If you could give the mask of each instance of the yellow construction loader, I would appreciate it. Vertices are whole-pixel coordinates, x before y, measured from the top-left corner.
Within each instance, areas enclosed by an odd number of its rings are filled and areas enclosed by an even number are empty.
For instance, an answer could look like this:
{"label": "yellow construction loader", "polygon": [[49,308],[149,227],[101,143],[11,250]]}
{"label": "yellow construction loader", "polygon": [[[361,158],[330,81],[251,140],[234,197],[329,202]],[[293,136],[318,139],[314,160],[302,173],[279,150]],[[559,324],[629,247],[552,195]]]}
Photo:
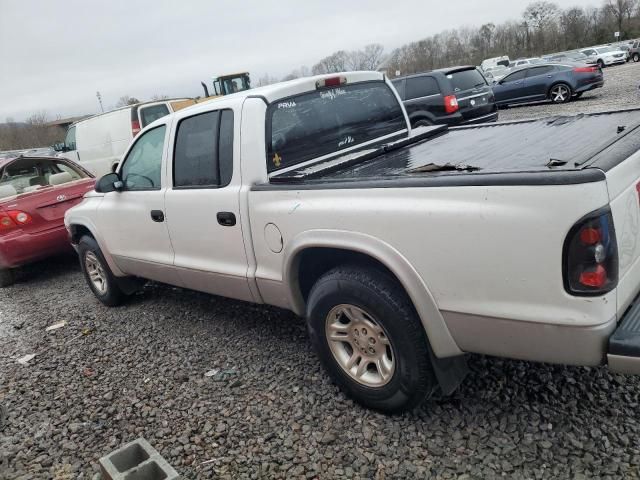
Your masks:
{"label": "yellow construction loader", "polygon": [[210,94],[209,89],[205,83],[201,82],[204,92],[204,97],[197,98],[172,102],[172,106],[174,111],[182,109],[195,104],[205,102],[222,96],[247,90],[251,88],[250,83],[250,77],[248,72],[240,72],[242,73],[229,74],[213,78],[213,94]]}

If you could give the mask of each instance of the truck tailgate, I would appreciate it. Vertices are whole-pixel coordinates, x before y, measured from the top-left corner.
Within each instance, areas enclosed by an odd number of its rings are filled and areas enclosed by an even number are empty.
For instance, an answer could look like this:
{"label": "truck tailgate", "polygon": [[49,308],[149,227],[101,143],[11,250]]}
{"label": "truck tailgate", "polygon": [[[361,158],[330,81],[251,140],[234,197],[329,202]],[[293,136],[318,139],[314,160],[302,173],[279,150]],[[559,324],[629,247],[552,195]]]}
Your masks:
{"label": "truck tailgate", "polygon": [[619,265],[619,280],[617,292],[617,310],[619,319],[640,291],[640,151],[637,151],[628,158],[610,170],[606,171],[607,183],[618,245]]}

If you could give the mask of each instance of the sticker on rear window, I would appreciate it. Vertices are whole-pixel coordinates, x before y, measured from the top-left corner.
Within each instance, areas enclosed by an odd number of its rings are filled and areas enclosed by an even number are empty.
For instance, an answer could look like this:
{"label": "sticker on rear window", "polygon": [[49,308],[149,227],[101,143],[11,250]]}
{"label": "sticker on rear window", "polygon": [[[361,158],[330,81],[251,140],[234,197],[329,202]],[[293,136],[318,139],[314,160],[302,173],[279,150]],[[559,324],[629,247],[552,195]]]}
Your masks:
{"label": "sticker on rear window", "polygon": [[322,99],[326,99],[333,100],[339,96],[347,94],[345,90],[341,88],[336,88],[331,90],[320,92],[320,96]]}
{"label": "sticker on rear window", "polygon": [[297,106],[295,102],[296,101],[285,101],[287,102],[282,102],[278,103],[278,109],[286,109],[293,108]]}

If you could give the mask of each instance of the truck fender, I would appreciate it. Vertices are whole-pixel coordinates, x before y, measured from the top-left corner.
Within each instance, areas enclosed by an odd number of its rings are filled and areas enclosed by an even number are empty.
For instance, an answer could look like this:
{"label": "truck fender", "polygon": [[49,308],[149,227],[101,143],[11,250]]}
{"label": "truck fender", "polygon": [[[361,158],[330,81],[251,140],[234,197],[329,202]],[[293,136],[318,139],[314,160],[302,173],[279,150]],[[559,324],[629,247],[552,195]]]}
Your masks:
{"label": "truck fender", "polygon": [[435,356],[439,358],[450,357],[463,354],[451,335],[428,287],[418,273],[404,256],[392,246],[373,236],[356,232],[336,230],[312,230],[301,233],[287,243],[284,251],[283,282],[290,305],[295,313],[304,317],[306,308],[305,301],[299,286],[298,272],[301,253],[308,248],[329,248],[352,251],[367,255],[378,261],[394,274],[410,297],[423,325]]}
{"label": "truck fender", "polygon": [[[98,244],[103,255],[108,264],[109,267],[114,276],[119,277],[126,277],[125,273],[121,271],[104,245],[105,245],[103,238],[97,233],[99,230],[95,226],[91,220],[85,217],[80,218],[74,218],[72,222],[68,226],[68,228],[73,234],[74,228],[81,227],[89,231]],[[78,238],[76,241],[71,240],[73,244],[77,243]]]}

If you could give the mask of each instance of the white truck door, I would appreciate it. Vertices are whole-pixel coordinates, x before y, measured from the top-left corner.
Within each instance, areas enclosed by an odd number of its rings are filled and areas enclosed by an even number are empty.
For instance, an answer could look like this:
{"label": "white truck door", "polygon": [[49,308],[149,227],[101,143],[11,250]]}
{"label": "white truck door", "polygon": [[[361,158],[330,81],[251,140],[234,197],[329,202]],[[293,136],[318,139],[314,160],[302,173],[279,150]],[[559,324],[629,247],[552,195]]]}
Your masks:
{"label": "white truck door", "polygon": [[118,265],[125,273],[177,285],[181,284],[178,276],[173,267],[173,254],[165,217],[164,206],[165,184],[162,180],[163,153],[166,149],[167,125],[160,125],[138,137],[131,147],[118,171],[124,185],[123,190],[107,193],[98,207],[98,220],[104,243]]}
{"label": "white truck door", "polygon": [[[234,130],[239,132],[239,118],[235,118],[233,110],[225,109],[182,118],[174,123],[173,143],[170,147],[169,175],[172,185],[166,192],[165,200],[168,228],[175,255],[174,263],[185,287],[218,295],[250,301],[254,300],[250,290],[247,275],[248,266],[240,218],[239,198],[241,187],[240,170],[238,165],[234,165],[234,157],[237,162],[240,145],[238,136],[234,136]],[[234,127],[234,118],[238,126]]]}

